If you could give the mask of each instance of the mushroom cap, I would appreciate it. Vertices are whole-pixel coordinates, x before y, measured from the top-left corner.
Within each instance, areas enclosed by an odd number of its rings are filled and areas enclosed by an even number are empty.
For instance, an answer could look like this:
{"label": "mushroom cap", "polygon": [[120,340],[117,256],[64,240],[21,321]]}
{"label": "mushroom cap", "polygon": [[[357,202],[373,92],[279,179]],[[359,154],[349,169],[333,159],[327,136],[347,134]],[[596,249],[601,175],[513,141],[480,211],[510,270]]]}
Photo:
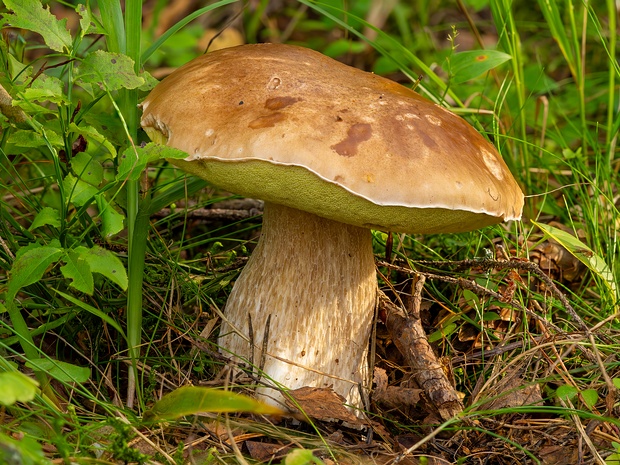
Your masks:
{"label": "mushroom cap", "polygon": [[405,87],[382,77],[347,66],[310,49],[282,44],[243,45],[208,53],[179,68],[155,87],[142,104],[142,125],[153,141],[165,143],[188,153],[187,159],[172,162],[226,190],[303,210],[349,224],[376,229],[415,233],[454,232],[470,230],[505,220],[520,220],[524,200],[522,191],[494,147],[463,119]]}

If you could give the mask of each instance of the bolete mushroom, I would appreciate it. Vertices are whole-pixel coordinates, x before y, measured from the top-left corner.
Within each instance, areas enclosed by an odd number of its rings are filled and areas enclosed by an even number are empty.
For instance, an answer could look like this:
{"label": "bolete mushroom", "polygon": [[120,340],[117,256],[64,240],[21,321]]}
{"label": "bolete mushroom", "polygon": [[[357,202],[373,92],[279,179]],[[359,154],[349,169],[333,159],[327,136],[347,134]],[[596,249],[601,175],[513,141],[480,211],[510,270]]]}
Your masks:
{"label": "bolete mushroom", "polygon": [[[330,386],[356,408],[361,405],[360,388],[365,390],[369,372],[367,356],[377,288],[370,229],[412,233],[460,232],[520,218],[524,199],[521,190],[494,146],[461,118],[403,86],[382,77],[350,67],[311,50],[288,44],[243,45],[206,54],[181,67],[157,85],[143,103],[142,125],[152,140],[186,151],[189,157],[174,164],[228,191],[265,200],[262,235],[245,268],[237,280],[226,304],[219,339],[221,349],[261,368],[266,377],[289,388]],[[282,399],[276,390],[260,387],[259,394],[276,402]]]}

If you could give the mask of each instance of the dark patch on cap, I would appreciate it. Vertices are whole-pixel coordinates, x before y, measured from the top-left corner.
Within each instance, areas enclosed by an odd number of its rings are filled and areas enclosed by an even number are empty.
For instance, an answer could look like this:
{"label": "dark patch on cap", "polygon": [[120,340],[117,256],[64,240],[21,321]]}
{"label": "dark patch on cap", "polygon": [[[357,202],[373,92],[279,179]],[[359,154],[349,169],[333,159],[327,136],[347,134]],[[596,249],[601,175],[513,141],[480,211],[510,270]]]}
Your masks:
{"label": "dark patch on cap", "polygon": [[271,98],[266,100],[265,104],[265,108],[271,110],[280,110],[296,103],[302,99],[288,96],[283,97],[277,97]]}
{"label": "dark patch on cap", "polygon": [[418,134],[421,139],[426,146],[431,149],[436,149],[438,146],[437,142],[426,132],[423,130],[419,130],[418,128]]}
{"label": "dark patch on cap", "polygon": [[359,144],[370,139],[372,135],[372,128],[370,124],[366,123],[356,123],[349,128],[346,138],[337,144],[331,146],[332,149],[342,156],[350,157],[356,155]]}
{"label": "dark patch on cap", "polygon": [[286,119],[286,115],[280,112],[276,112],[269,115],[262,116],[252,121],[247,126],[252,129],[258,129],[270,127],[274,127],[278,123]]}

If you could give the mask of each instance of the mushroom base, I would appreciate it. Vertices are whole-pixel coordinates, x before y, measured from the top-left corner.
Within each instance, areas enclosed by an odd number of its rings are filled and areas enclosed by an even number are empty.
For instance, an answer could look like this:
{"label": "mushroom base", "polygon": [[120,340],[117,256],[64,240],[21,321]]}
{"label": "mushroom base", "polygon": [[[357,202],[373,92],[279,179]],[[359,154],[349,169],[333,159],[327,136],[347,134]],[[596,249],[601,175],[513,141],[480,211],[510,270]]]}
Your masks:
{"label": "mushroom base", "polygon": [[[369,379],[368,348],[377,290],[371,235],[369,230],[329,220],[291,208],[273,204],[265,204],[262,233],[256,248],[235,284],[224,311],[225,320],[220,331],[219,343],[223,351],[241,359],[240,363],[249,363],[267,384],[294,389],[305,386],[331,387],[354,407],[363,407],[359,388],[366,389]],[[277,389],[258,387],[257,394],[270,404],[282,404],[283,396]]]}

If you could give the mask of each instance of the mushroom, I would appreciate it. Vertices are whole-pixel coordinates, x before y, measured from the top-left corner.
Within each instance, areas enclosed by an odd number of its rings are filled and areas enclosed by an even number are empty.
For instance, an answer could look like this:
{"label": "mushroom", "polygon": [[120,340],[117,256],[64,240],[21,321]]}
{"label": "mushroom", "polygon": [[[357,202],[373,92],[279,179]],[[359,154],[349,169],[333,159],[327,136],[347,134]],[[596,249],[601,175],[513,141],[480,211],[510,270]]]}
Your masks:
{"label": "mushroom", "polygon": [[[361,393],[369,384],[368,349],[377,292],[371,229],[411,233],[461,232],[521,217],[524,195],[496,149],[463,119],[405,87],[387,79],[345,65],[309,49],[283,44],[260,44],[235,47],[206,54],[181,67],[155,87],[142,104],[142,125],[152,140],[186,151],[189,157],[174,164],[231,192],[265,201],[262,232],[257,245],[228,298],[218,340],[221,350],[261,368],[264,379],[293,390],[302,386],[331,387],[354,407],[361,407]],[[283,401],[280,391],[261,386],[257,393],[275,403]]]}

